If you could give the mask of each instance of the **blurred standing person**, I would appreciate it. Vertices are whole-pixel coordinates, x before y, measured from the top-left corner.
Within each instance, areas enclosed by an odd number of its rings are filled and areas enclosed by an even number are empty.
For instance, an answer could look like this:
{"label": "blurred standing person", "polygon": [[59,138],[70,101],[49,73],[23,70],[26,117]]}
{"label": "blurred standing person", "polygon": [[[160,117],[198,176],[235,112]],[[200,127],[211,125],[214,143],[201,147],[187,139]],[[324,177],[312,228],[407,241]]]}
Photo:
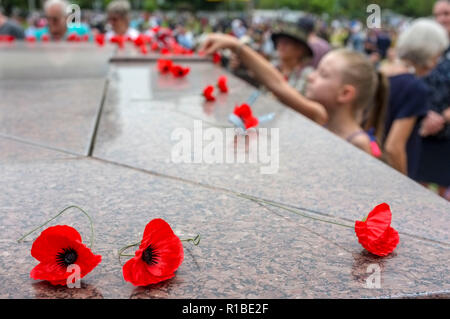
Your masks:
{"label": "blurred standing person", "polygon": [[113,0],[107,7],[107,18],[109,25],[110,23],[111,30],[106,33],[106,40],[110,40],[115,36],[122,36],[129,37],[134,41],[139,35],[139,31],[135,29],[130,27],[130,14],[131,6],[129,2],[125,0]]}
{"label": "blurred standing person", "polygon": [[24,31],[22,27],[21,27],[16,23],[9,19],[4,15],[3,14],[3,10],[0,6],[0,35],[3,35],[12,36],[16,39],[24,39],[25,37]]}
{"label": "blurred standing person", "polygon": [[45,15],[48,25],[43,28],[35,30],[34,35],[37,39],[42,39],[43,35],[48,35],[51,41],[61,41],[66,39],[70,34],[84,35],[90,33],[90,29],[86,26],[74,24],[68,24],[67,18],[68,18],[69,5],[68,1],[64,0],[47,0],[44,4],[44,9]]}
{"label": "blurred standing person", "polygon": [[359,21],[355,21],[351,28],[351,35],[349,40],[349,44],[352,50],[359,52],[364,52],[364,34],[362,30],[362,25]]}
{"label": "blurred standing person", "polygon": [[378,43],[378,36],[376,31],[372,29],[370,29],[367,35],[367,37],[364,45],[364,49],[365,53],[369,56],[374,65],[378,65],[381,59],[381,56],[379,52]]}
{"label": "blurred standing person", "polygon": [[193,49],[194,45],[194,37],[191,31],[186,29],[184,26],[180,25],[176,27],[176,38],[178,43],[182,46],[188,49]]}
{"label": "blurred standing person", "polygon": [[448,45],[448,38],[447,33],[443,27],[432,20],[426,19],[418,19],[400,35],[397,45],[398,63],[387,70],[390,84],[390,94],[388,110],[386,114],[384,148],[387,162],[394,168],[413,179],[418,180],[418,168],[422,147],[422,141],[419,134],[420,125],[423,118],[427,115],[429,99],[429,89],[421,78],[429,73],[436,65],[439,58]]}
{"label": "blurred standing person", "polygon": [[[426,184],[433,183],[439,185],[439,194],[450,201],[450,104],[450,47],[448,47],[441,59],[439,64],[425,80],[429,87],[431,92],[430,97],[430,110],[423,123],[421,130],[421,134],[423,137],[423,151],[420,159],[418,179]],[[445,28],[450,39],[450,0],[440,0],[435,3],[433,11],[436,21]]]}
{"label": "blurred standing person", "polygon": [[311,48],[313,52],[313,57],[312,59],[311,64],[315,69],[319,64],[320,60],[331,50],[330,44],[325,40],[317,36],[315,31],[316,27],[316,23],[314,19],[310,17],[306,16],[299,19],[298,23],[298,27],[306,33],[308,39],[308,43]]}
{"label": "blurred standing person", "polygon": [[384,60],[387,56],[387,52],[390,47],[391,47],[392,41],[390,35],[387,31],[387,30],[382,29],[377,35],[377,46],[378,52],[380,55],[381,60]]}
{"label": "blurred standing person", "polygon": [[232,21],[231,26],[233,34],[233,35],[237,37],[238,39],[242,37],[247,33],[247,29],[241,19],[236,19]]}

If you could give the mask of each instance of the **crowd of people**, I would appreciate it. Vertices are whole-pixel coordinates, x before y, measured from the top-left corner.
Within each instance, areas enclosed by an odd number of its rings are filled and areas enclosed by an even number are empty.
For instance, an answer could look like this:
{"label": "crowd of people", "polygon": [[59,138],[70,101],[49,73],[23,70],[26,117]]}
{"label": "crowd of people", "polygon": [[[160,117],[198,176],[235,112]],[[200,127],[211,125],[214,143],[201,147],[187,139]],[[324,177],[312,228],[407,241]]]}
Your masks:
{"label": "crowd of people", "polygon": [[370,29],[358,21],[344,20],[324,21],[312,15],[304,15],[295,23],[252,16],[236,18],[220,18],[188,13],[170,15],[162,13],[132,12],[129,1],[117,0],[110,2],[105,12],[83,12],[81,24],[67,24],[67,2],[63,0],[46,0],[42,13],[22,14],[17,12],[9,17],[0,12],[0,37],[7,35],[18,39],[33,38],[39,41],[45,37],[52,42],[64,40],[75,34],[92,41],[97,34],[104,34],[107,41],[117,36],[125,36],[133,40],[143,34],[154,38],[161,28],[166,28],[179,45],[190,50],[197,49],[209,54],[222,51],[223,66],[307,117],[364,151],[382,160],[400,172],[428,187],[435,187],[441,196],[450,199],[450,0],[437,0],[434,6],[432,18],[421,18],[413,21],[403,20],[384,24],[382,28]]}

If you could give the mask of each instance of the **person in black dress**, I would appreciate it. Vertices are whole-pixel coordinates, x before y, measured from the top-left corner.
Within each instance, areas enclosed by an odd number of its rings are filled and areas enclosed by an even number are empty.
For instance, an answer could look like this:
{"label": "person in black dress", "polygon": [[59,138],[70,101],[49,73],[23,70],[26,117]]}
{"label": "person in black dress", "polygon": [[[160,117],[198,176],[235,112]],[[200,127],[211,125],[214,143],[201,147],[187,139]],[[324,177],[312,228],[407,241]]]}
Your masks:
{"label": "person in black dress", "polygon": [[425,19],[418,19],[410,27],[400,35],[397,45],[398,63],[392,66],[388,72],[390,84],[390,96],[388,109],[386,113],[384,148],[386,159],[389,165],[413,179],[417,181],[419,161],[422,148],[422,142],[419,132],[422,119],[427,115],[429,102],[429,89],[421,77],[427,75],[436,65],[439,58],[448,45],[447,33],[444,28],[433,20]]}
{"label": "person in black dress", "polygon": [[[439,64],[425,80],[430,89],[430,110],[422,126],[421,133],[423,137],[423,147],[419,163],[418,180],[426,185],[432,183],[439,185],[439,191],[440,195],[450,200],[450,193],[448,190],[450,187],[450,47],[448,47]],[[436,19],[447,31],[450,39],[450,1],[446,0],[441,0],[435,3],[433,12]]]}

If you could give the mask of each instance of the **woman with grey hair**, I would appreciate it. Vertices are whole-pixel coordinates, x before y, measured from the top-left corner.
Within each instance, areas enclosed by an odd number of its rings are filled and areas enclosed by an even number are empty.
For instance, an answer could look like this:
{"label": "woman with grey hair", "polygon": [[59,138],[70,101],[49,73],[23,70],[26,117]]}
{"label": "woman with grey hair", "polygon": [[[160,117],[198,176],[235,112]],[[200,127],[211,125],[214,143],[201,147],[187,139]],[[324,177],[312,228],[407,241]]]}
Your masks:
{"label": "woman with grey hair", "polygon": [[410,27],[400,34],[397,45],[398,62],[388,70],[391,95],[386,113],[384,141],[383,142],[386,160],[392,167],[417,181],[418,162],[422,146],[422,141],[419,135],[420,124],[423,118],[427,115],[429,99],[429,89],[421,78],[429,73],[436,65],[440,57],[448,45],[447,32],[441,25],[430,19],[417,19]]}
{"label": "woman with grey hair", "polygon": [[107,7],[107,17],[111,30],[106,33],[106,39],[109,41],[112,37],[117,36],[122,36],[129,37],[134,41],[139,35],[139,31],[130,27],[129,25],[130,19],[130,13],[131,7],[129,2],[125,0],[115,0],[110,3]]}

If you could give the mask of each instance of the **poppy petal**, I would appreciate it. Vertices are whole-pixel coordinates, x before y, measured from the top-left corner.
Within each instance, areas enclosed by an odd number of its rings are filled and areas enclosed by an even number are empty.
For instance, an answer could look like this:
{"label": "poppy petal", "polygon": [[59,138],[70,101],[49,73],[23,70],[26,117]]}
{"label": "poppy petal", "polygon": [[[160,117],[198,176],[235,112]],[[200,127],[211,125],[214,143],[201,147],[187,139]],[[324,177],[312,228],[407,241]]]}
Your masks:
{"label": "poppy petal", "polygon": [[154,219],[148,223],[145,228],[142,242],[139,248],[144,249],[148,247],[147,241],[152,241],[150,242],[156,245],[159,241],[163,241],[175,235],[173,231],[168,223],[162,219]]}
{"label": "poppy petal", "polygon": [[375,240],[379,238],[384,233],[391,223],[392,215],[389,205],[384,203],[375,207],[369,214],[366,221],[366,227],[367,235],[369,240]]}
{"label": "poppy petal", "polygon": [[31,270],[30,277],[36,280],[45,280],[49,281],[56,280],[65,280],[70,274],[66,272],[66,269],[58,265],[54,262],[41,262]]}
{"label": "poppy petal", "polygon": [[175,274],[170,274],[164,277],[157,277],[148,272],[148,266],[141,258],[134,257],[127,262],[123,267],[123,274],[124,280],[131,283],[136,286],[145,286],[163,281],[172,278]]}
{"label": "poppy petal", "polygon": [[69,243],[77,241],[82,242],[81,235],[75,229],[69,226],[65,225],[58,225],[45,229],[36,239],[33,243],[31,251],[31,255],[36,259],[40,261],[53,260],[56,251],[62,248]]}

